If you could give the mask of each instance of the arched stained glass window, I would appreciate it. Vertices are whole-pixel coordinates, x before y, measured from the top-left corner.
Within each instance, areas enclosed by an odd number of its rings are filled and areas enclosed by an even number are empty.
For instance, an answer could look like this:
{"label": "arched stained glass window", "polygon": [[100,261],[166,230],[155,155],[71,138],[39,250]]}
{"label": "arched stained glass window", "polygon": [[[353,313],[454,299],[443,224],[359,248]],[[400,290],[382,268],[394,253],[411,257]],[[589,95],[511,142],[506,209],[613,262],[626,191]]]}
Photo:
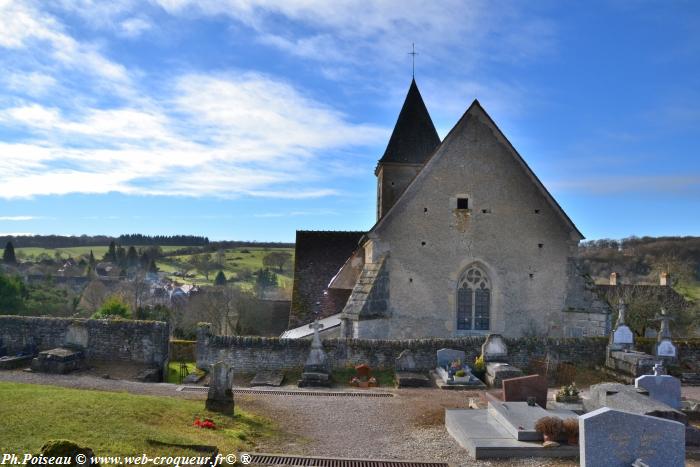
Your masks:
{"label": "arched stained glass window", "polygon": [[490,322],[490,282],[485,272],[477,266],[470,266],[462,275],[459,281],[457,293],[457,330],[489,330]]}

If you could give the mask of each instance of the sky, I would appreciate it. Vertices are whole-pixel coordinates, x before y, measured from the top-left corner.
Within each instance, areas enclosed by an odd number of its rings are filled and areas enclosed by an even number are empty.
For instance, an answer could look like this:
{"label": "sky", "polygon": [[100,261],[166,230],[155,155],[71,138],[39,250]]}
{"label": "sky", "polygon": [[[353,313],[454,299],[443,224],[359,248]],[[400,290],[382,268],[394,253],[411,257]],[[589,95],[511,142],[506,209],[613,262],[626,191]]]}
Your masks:
{"label": "sky", "polygon": [[411,80],[411,45],[415,42],[415,78],[441,138],[445,136],[475,98],[479,101],[588,239],[651,235],[700,235],[700,2],[619,0],[580,2],[357,0],[111,0],[0,0],[0,234],[194,234],[220,240],[294,241],[296,230],[367,230],[375,223],[376,185],[374,169],[385,148]]}

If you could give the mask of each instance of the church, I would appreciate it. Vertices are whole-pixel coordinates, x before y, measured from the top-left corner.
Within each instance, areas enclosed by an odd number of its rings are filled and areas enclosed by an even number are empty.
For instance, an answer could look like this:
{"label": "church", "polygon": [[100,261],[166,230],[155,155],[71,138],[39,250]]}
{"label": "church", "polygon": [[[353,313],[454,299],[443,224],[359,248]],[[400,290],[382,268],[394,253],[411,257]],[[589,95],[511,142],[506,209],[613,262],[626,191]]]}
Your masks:
{"label": "church", "polygon": [[322,318],[329,336],[373,339],[444,338],[498,333],[513,337],[528,335],[564,336],[605,335],[610,327],[610,309],[592,290],[592,284],[577,271],[575,256],[583,235],[476,99],[441,142],[418,88],[413,79],[386,149],[375,169],[377,180],[376,223],[367,232],[297,231],[294,285],[289,328],[305,325],[315,318]]}

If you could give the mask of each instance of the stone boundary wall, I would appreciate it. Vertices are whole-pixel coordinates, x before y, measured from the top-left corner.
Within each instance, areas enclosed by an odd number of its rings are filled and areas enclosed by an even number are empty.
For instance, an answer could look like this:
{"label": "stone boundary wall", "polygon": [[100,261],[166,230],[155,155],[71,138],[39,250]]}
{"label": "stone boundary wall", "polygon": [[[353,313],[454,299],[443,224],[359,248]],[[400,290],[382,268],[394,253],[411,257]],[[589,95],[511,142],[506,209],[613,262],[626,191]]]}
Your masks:
{"label": "stone boundary wall", "polygon": [[[197,335],[197,367],[207,369],[210,364],[223,360],[231,364],[236,372],[253,373],[262,368],[273,370],[302,368],[309,352],[311,341],[307,339],[288,339],[239,336],[212,336],[210,324],[199,324]],[[466,351],[470,363],[480,354],[485,337],[467,337],[449,339],[379,340],[355,339],[324,339],[323,345],[334,368],[338,368],[365,363],[376,369],[393,369],[396,357],[405,349],[413,351],[417,367],[426,371],[435,367],[437,349],[452,348]],[[604,364],[607,338],[590,337],[586,338],[532,338],[506,339],[511,364],[524,368],[528,367],[531,359],[544,358],[548,355],[561,361],[591,366]]]}
{"label": "stone boundary wall", "polygon": [[59,347],[70,342],[84,347],[87,359],[113,361],[131,361],[161,367],[167,363],[169,354],[169,329],[167,323],[154,321],[108,320],[66,318],[10,316],[0,316],[0,338],[7,349],[8,354],[18,353],[32,341],[40,351]]}
{"label": "stone boundary wall", "polygon": [[196,359],[196,341],[188,340],[172,339],[170,342],[170,360],[174,362],[194,362]]}
{"label": "stone boundary wall", "polygon": [[[678,351],[679,361],[682,365],[686,362],[690,368],[700,368],[700,338],[673,338],[672,341],[676,346]],[[646,353],[653,354],[654,345],[656,342],[656,338],[641,338],[637,337],[635,340],[635,346],[637,350],[642,351]]]}

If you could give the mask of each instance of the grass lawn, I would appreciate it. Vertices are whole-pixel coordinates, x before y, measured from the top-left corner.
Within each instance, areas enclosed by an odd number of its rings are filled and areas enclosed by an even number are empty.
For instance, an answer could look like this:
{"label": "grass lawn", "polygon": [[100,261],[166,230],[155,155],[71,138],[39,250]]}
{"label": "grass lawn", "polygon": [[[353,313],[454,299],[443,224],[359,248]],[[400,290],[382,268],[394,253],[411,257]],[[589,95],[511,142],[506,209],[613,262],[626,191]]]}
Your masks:
{"label": "grass lawn", "polygon": [[[169,443],[193,445],[215,445],[224,454],[250,449],[258,439],[275,436],[277,432],[270,421],[239,410],[231,417],[204,411],[204,400],[195,401],[168,397],[157,397],[26,384],[0,382],[0,453],[37,453],[45,442],[52,439],[68,439],[93,449],[96,455],[137,455],[145,453],[149,455],[197,455],[194,451],[150,444],[148,440]],[[191,426],[195,416],[212,418],[219,429],[211,430]]]}
{"label": "grass lawn", "polygon": [[696,301],[700,300],[700,282],[695,281],[676,285],[674,289],[684,296],[687,299],[691,300]]}
{"label": "grass lawn", "polygon": [[[176,384],[181,384],[179,374],[180,376],[180,366],[181,362],[170,361],[168,367],[167,381],[165,382]],[[202,373],[201,370],[197,369],[195,362],[186,362],[187,367],[189,374],[196,373]]]}

